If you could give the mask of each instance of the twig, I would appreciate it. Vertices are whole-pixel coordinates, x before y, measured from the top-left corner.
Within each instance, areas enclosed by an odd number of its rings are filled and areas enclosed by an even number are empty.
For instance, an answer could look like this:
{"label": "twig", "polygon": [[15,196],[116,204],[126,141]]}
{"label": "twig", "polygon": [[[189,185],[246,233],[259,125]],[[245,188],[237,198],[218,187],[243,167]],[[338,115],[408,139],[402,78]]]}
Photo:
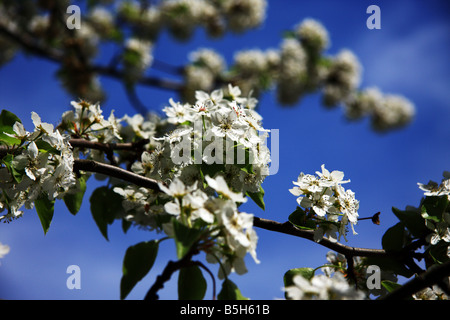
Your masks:
{"label": "twig", "polygon": [[149,290],[146,295],[144,299],[146,301],[152,301],[160,299],[157,292],[164,287],[164,283],[171,279],[171,275],[181,268],[196,264],[191,260],[192,256],[198,253],[198,251],[189,251],[182,259],[175,261],[169,261],[161,274],[157,277],[155,282]]}
{"label": "twig", "polygon": [[111,165],[98,162],[91,160],[77,159],[74,160],[73,171],[75,172],[82,171],[86,171],[99,173],[104,174],[135,184],[135,185],[151,189],[157,191],[161,191],[158,184],[158,181],[134,173],[116,166]]}
{"label": "twig", "polygon": [[107,143],[95,142],[83,139],[70,139],[69,142],[72,147],[83,148],[95,149],[107,152],[111,150],[121,150],[138,151],[142,149],[144,145],[149,143],[151,141],[148,139],[143,139],[136,142],[128,143]]}
{"label": "twig", "polygon": [[124,86],[127,96],[135,110],[136,111],[141,114],[145,116],[148,112],[149,111],[148,109],[142,102],[139,98],[136,92],[134,85],[130,85],[126,84]]}
{"label": "twig", "polygon": [[[139,79],[135,82],[140,84],[145,85],[157,87],[161,89],[172,91],[179,91],[183,89],[183,85],[177,82],[167,79],[156,77],[145,76]],[[115,68],[107,67],[99,65],[95,65],[90,68],[90,71],[94,72],[117,79],[122,80],[125,76],[124,72]]]}
{"label": "twig", "polygon": [[[323,246],[340,253],[346,256],[377,257],[384,256],[394,256],[399,253],[391,253],[381,249],[376,249],[360,248],[348,246],[337,242],[333,242],[323,237],[318,243]],[[278,232],[303,238],[314,241],[314,231],[310,230],[302,230],[295,227],[289,222],[281,223],[274,221],[257,217],[254,217],[253,223],[255,227]]]}

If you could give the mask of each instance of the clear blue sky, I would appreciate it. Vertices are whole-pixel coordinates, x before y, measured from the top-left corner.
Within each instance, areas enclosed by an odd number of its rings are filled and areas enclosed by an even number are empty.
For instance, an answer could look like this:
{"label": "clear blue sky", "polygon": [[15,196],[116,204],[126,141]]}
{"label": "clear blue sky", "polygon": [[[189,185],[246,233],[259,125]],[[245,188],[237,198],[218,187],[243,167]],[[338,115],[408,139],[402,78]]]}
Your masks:
{"label": "clear blue sky", "polygon": [[[450,37],[449,6],[446,1],[280,1],[269,1],[268,15],[263,27],[240,36],[228,35],[221,40],[210,40],[200,31],[191,43],[177,44],[164,34],[154,51],[155,58],[177,65],[185,63],[189,52],[199,47],[210,47],[219,50],[230,62],[234,52],[242,49],[278,47],[283,32],[307,17],[319,19],[330,32],[331,44],[328,53],[333,54],[344,48],[349,48],[358,56],[364,68],[362,87],[377,86],[384,92],[401,94],[413,101],[417,109],[415,120],[405,129],[383,135],[372,132],[367,121],[352,123],[346,121],[340,108],[330,111],[320,106],[320,95],[309,96],[294,108],[282,108],[276,104],[273,94],[265,94],[259,102],[265,128],[280,130],[280,170],[276,175],[268,177],[263,185],[266,192],[266,212],[247,204],[245,210],[261,217],[284,222],[296,206],[295,198],[288,190],[300,172],[313,173],[324,163],[329,170],[342,170],[351,183],[345,186],[354,191],[360,202],[360,216],[369,216],[381,210],[381,225],[377,226],[365,220],[356,226],[357,236],[350,235],[348,245],[380,249],[382,234],[397,221],[391,210],[393,206],[400,208],[418,204],[422,193],[417,187],[417,182],[426,182],[430,179],[440,181],[443,170],[450,170],[450,66],[449,59]],[[23,218],[9,224],[0,224],[0,242],[10,246],[11,252],[0,261],[0,299],[118,299],[123,257],[127,247],[158,235],[132,229],[124,236],[119,222],[109,228],[110,242],[106,241],[97,229],[89,210],[89,195],[99,183],[90,185],[80,213],[73,217],[62,202],[57,203],[51,228],[45,237],[35,210],[26,211]],[[32,128],[30,113],[35,110],[47,122],[57,123],[62,113],[70,107],[70,97],[62,90],[53,75],[57,67],[50,63],[20,55],[11,63],[0,69],[0,108],[10,109],[21,118],[27,128]],[[257,229],[259,240],[257,253],[261,263],[257,265],[248,258],[248,275],[231,275],[244,295],[253,299],[283,298],[282,279],[285,270],[298,267],[316,267],[326,262],[327,249],[303,239]],[[129,295],[129,299],[141,299],[169,259],[175,259],[175,249],[166,242],[162,246],[152,271]],[[104,79],[103,83],[110,99],[102,106],[107,114],[114,108],[117,116],[134,113],[119,84],[114,80]],[[159,111],[173,94],[151,88],[144,88],[138,91],[144,103]],[[375,3],[381,7],[381,30],[366,29],[366,7]],[[66,286],[66,268],[73,263],[81,267],[81,290],[68,290]],[[176,299],[176,276],[160,292],[161,299]],[[205,298],[211,298],[211,289]]]}

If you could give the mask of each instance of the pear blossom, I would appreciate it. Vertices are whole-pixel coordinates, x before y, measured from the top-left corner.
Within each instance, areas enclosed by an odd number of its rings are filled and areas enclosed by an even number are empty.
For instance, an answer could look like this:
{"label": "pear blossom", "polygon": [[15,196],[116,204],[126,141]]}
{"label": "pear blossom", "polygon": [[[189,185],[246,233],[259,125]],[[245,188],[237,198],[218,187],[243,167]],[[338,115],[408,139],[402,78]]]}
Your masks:
{"label": "pear blossom", "polygon": [[239,203],[245,203],[248,199],[242,195],[231,190],[230,189],[224,178],[219,175],[214,178],[208,177],[210,176],[205,176],[205,179],[209,186],[215,190],[219,194],[225,197],[226,198]]}
{"label": "pear blossom", "polygon": [[355,198],[355,194],[351,189],[346,189],[341,185],[349,182],[351,180],[343,180],[344,174],[343,172],[335,170],[331,172],[322,165],[322,172],[317,171],[315,175],[301,173],[298,177],[297,181],[293,181],[294,187],[289,189],[290,193],[297,197],[297,202],[302,208],[311,209],[317,215],[316,219],[318,226],[315,232],[314,237],[315,241],[319,241],[323,236],[327,236],[331,241],[336,241],[343,235],[345,238],[345,226],[350,223],[354,235],[355,233],[354,226],[358,221],[358,217],[359,201]]}

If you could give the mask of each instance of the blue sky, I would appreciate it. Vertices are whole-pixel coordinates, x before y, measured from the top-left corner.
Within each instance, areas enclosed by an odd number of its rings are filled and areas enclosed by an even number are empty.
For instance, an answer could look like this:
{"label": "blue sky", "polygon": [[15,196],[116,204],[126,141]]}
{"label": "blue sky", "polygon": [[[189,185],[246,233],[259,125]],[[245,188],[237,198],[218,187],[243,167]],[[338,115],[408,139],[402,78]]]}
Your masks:
{"label": "blue sky", "polygon": [[[333,54],[344,48],[351,49],[358,57],[364,69],[362,87],[377,86],[384,92],[404,95],[416,105],[416,118],[407,128],[386,134],[373,133],[366,120],[354,123],[346,122],[341,109],[327,110],[320,105],[320,95],[307,96],[294,108],[283,108],[276,104],[274,95],[269,93],[260,98],[260,112],[264,118],[263,127],[280,130],[280,169],[276,175],[268,177],[264,183],[266,208],[265,213],[253,204],[246,204],[245,210],[261,217],[284,222],[296,206],[295,198],[288,190],[300,172],[313,173],[324,163],[329,170],[342,170],[351,183],[345,186],[352,189],[360,201],[360,217],[369,216],[381,210],[381,225],[377,226],[362,220],[356,227],[357,235],[348,237],[348,245],[380,249],[382,234],[397,221],[390,208],[418,204],[422,194],[416,182],[440,181],[443,170],[450,170],[450,104],[450,67],[449,58],[450,38],[449,5],[444,1],[280,1],[269,1],[267,20],[261,28],[242,35],[228,35],[220,40],[211,40],[199,31],[192,42],[180,44],[163,35],[154,51],[155,58],[177,65],[185,63],[189,52],[199,47],[208,47],[219,50],[230,62],[234,52],[244,49],[278,47],[283,33],[308,16],[320,20],[330,33],[331,46],[326,53]],[[0,261],[0,299],[118,299],[123,256],[128,246],[159,236],[132,228],[125,236],[118,222],[109,228],[109,242],[102,237],[90,214],[88,197],[99,183],[90,183],[81,211],[73,217],[62,202],[57,202],[51,228],[45,237],[34,209],[24,213],[24,217],[10,224],[0,224],[0,242],[9,245],[12,251]],[[17,114],[28,128],[32,128],[30,113],[35,110],[46,122],[58,123],[62,113],[69,108],[71,99],[60,87],[54,76],[56,66],[45,61],[20,56],[0,70],[0,106]],[[248,258],[249,274],[231,276],[244,295],[254,299],[282,298],[282,275],[289,269],[299,267],[317,267],[326,262],[327,249],[307,240],[257,229],[259,237],[258,256],[261,261],[258,265]],[[150,273],[131,292],[128,299],[141,299],[169,259],[175,259],[175,250],[169,242],[165,242]],[[101,106],[107,115],[112,108],[117,116],[134,113],[117,81],[104,78],[102,82],[109,95],[109,100]],[[159,111],[173,94],[152,88],[143,88],[138,91],[142,101]],[[376,3],[381,9],[381,30],[366,29],[366,7]],[[70,290],[66,288],[67,267],[73,263],[81,267],[81,290]],[[161,299],[176,299],[176,274],[160,293]],[[212,297],[209,289],[206,298]]]}

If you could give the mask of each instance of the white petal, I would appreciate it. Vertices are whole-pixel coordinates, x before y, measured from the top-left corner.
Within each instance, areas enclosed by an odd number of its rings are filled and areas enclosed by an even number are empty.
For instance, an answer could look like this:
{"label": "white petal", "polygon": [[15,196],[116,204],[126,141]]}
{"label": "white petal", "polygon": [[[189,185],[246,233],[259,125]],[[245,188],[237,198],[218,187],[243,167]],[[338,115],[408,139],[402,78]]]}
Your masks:
{"label": "white petal", "polygon": [[33,123],[35,126],[36,127],[40,126],[41,122],[41,118],[40,117],[37,113],[33,112],[31,112],[31,116]]}

